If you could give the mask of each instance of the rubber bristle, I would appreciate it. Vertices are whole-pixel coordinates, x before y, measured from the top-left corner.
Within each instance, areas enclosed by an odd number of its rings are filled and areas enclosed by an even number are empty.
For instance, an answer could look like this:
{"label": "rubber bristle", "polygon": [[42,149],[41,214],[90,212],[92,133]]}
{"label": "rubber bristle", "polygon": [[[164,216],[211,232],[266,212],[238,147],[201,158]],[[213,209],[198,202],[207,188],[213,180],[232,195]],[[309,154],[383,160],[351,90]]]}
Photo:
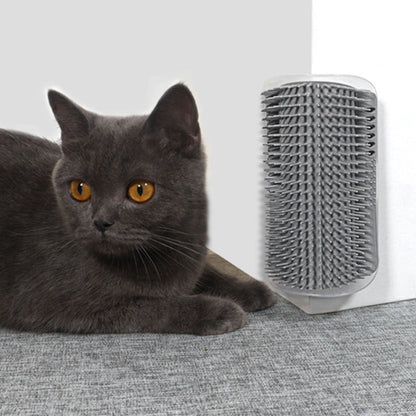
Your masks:
{"label": "rubber bristle", "polygon": [[263,93],[265,141],[266,223],[266,270],[271,281],[277,284],[302,290],[324,291],[328,289],[346,286],[375,272],[377,265],[376,217],[376,95],[370,91],[360,90],[342,84],[322,82],[298,82],[284,85]]}

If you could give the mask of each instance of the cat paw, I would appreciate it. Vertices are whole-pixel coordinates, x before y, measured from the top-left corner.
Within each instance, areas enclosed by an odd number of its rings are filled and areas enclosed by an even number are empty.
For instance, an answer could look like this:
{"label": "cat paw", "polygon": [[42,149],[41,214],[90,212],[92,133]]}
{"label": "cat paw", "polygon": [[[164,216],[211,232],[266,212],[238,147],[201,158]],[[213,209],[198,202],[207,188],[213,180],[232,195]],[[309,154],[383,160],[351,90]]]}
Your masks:
{"label": "cat paw", "polygon": [[244,290],[238,298],[240,304],[244,310],[250,312],[262,310],[270,307],[276,303],[278,298],[276,293],[275,293],[264,283],[253,279],[253,280],[248,283],[244,286]]}
{"label": "cat paw", "polygon": [[195,332],[200,335],[216,335],[234,331],[244,326],[247,322],[247,317],[245,312],[239,305],[232,301],[227,299],[214,297],[207,297],[208,301],[201,311],[200,318],[198,321],[198,327]]}

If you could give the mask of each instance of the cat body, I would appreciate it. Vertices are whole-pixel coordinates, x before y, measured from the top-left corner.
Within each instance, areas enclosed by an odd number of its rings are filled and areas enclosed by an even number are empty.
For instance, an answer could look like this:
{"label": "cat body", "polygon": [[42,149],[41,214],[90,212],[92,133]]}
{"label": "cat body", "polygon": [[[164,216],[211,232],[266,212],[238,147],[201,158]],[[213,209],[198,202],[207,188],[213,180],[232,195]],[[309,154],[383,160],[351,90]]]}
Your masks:
{"label": "cat body", "polygon": [[205,190],[205,159],[201,143],[196,105],[190,91],[181,83],[167,91],[149,116],[116,117],[100,116],[83,109],[55,90],[49,93],[49,101],[62,132],[62,145],[22,133],[0,130],[0,325],[19,330],[72,332],[77,333],[130,332],[168,332],[207,335],[235,330],[246,322],[245,310],[261,309],[275,303],[275,296],[265,285],[253,279],[243,281],[214,272],[206,263],[207,223],[207,200]]}

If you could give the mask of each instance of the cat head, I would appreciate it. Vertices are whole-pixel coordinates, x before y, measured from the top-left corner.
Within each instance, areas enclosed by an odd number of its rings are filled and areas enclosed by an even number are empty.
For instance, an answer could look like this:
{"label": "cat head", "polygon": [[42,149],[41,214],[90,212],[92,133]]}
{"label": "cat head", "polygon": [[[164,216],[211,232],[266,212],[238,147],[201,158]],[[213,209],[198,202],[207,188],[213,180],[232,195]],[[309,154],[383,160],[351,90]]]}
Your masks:
{"label": "cat head", "polygon": [[188,88],[181,83],[170,88],[161,98],[149,116],[110,117],[98,115],[84,109],[60,93],[52,90],[48,94],[50,105],[61,129],[62,155],[53,172],[53,183],[58,203],[66,224],[75,239],[84,243],[95,252],[106,255],[124,255],[146,245],[166,245],[166,235],[197,233],[205,241],[206,225],[205,160],[201,144],[201,135],[198,120],[198,113],[194,98]]}

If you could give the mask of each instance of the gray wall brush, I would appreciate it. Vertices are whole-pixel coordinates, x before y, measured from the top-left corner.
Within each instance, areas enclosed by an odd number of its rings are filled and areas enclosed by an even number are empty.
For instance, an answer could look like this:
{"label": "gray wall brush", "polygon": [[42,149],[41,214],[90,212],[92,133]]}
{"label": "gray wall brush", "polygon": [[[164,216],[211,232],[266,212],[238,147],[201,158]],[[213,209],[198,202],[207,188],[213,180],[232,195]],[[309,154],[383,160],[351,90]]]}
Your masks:
{"label": "gray wall brush", "polygon": [[339,296],[353,293],[369,284],[374,277],[377,266],[376,174],[377,139],[376,126],[377,99],[373,90],[359,88],[343,83],[319,79],[288,82],[266,90],[263,94],[264,128],[265,133],[266,243],[265,266],[268,277],[275,287],[289,293],[322,296]]}

